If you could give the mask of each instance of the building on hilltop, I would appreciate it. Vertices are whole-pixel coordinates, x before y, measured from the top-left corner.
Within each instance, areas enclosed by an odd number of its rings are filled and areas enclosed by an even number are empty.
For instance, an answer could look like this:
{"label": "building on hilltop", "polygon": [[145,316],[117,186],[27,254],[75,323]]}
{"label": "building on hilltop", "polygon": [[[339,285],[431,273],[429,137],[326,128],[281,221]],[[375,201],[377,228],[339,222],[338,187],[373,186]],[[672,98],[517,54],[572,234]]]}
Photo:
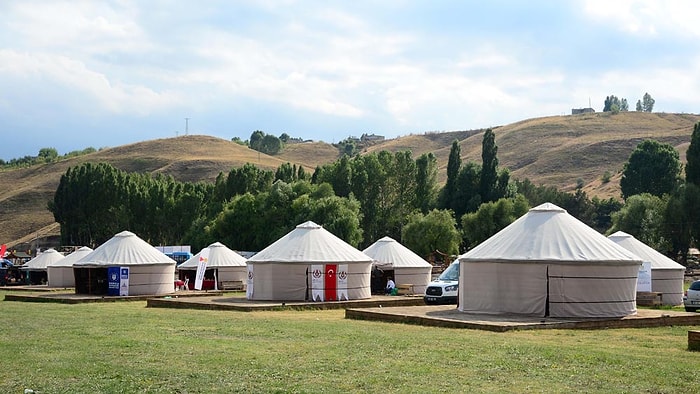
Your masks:
{"label": "building on hilltop", "polygon": [[595,111],[593,108],[587,107],[589,108],[574,108],[571,110],[571,114],[573,115],[589,113],[595,113]]}

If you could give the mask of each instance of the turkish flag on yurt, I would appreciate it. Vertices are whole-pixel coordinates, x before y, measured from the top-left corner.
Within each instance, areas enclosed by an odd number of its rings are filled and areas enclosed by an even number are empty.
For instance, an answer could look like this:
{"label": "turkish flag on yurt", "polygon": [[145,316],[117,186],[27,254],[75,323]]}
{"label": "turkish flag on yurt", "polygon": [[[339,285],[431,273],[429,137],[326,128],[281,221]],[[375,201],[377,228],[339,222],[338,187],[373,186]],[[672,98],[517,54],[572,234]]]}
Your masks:
{"label": "turkish flag on yurt", "polygon": [[324,285],[325,291],[325,301],[337,301],[336,281],[337,273],[337,264],[326,264],[325,269],[326,272]]}

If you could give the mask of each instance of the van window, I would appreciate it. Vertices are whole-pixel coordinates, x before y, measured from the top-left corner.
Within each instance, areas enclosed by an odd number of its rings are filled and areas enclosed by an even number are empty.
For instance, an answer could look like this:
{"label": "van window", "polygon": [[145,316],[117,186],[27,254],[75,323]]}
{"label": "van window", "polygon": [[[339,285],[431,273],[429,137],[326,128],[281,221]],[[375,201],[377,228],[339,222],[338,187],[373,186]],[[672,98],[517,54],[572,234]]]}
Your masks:
{"label": "van window", "polygon": [[444,271],[442,272],[438,278],[439,280],[448,281],[458,281],[459,279],[459,262],[460,261],[456,260]]}

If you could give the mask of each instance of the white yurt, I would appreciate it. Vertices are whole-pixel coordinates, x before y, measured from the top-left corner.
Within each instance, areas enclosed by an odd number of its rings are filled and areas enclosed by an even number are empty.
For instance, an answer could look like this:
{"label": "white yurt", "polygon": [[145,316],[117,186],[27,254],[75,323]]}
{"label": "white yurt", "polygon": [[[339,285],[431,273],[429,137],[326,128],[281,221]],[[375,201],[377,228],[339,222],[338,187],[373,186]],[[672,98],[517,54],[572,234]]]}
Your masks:
{"label": "white yurt", "polygon": [[384,272],[386,277],[392,276],[396,285],[411,285],[414,294],[424,294],[427,286],[430,283],[432,271],[432,265],[415,253],[400,243],[390,237],[387,236],[380,239],[362,251],[367,255],[373,259],[373,267],[378,269]]}
{"label": "white yurt", "polygon": [[621,317],[636,313],[636,292],[637,274],[641,259],[567,213],[564,209],[550,203],[546,203],[536,207],[496,234],[460,257],[459,310],[466,312],[493,313],[509,313],[556,317]]}
{"label": "white yurt", "polygon": [[[220,283],[224,281],[240,281],[243,283],[247,283],[247,268],[246,259],[236,252],[219,242],[215,242],[207,247],[208,253],[205,278],[216,279],[219,283],[217,288],[222,288]],[[178,267],[179,277],[182,280],[189,279],[188,283],[189,289],[193,288],[196,273],[199,261],[205,249],[202,250],[186,261]]]}
{"label": "white yurt", "polygon": [[293,230],[258,253],[248,259],[247,298],[253,300],[305,301],[303,300],[326,301],[364,299],[371,298],[370,280],[372,259],[314,222],[309,221],[299,225]]}
{"label": "white yurt", "polygon": [[81,259],[73,265],[75,280],[76,294],[114,295],[153,295],[174,293],[175,262],[164,254],[131,232],[124,231],[117,234]]}
{"label": "white yurt", "polygon": [[65,258],[65,256],[59,252],[53,249],[48,249],[38,255],[21,266],[21,269],[27,271],[29,279],[29,284],[34,285],[44,284],[48,283],[47,266]]}
{"label": "white yurt", "polygon": [[662,304],[667,305],[679,305],[683,303],[683,288],[685,273],[685,267],[662,254],[637,239],[631,235],[621,231],[618,231],[608,237],[609,239],[638,256],[644,261],[651,263],[651,292],[661,292]]}
{"label": "white yurt", "polygon": [[75,281],[73,269],[73,264],[94,250],[86,246],[84,246],[68,255],[64,258],[52,263],[47,266],[48,284],[49,287],[75,287]]}

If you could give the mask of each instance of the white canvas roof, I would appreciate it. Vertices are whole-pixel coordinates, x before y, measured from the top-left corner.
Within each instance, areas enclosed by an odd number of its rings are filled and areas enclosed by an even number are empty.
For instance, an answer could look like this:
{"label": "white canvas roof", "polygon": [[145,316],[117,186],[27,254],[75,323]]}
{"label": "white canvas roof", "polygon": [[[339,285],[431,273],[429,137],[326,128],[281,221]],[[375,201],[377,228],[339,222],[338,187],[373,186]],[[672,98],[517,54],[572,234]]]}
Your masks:
{"label": "white canvas roof", "polygon": [[485,262],[520,262],[593,263],[598,262],[627,264],[632,262],[641,263],[641,259],[631,252],[609,240],[604,236],[569,214],[563,209],[551,203],[545,203],[536,207],[496,234],[460,257],[460,261]]}
{"label": "white canvas roof", "polygon": [[[207,262],[207,268],[212,268],[238,266],[246,266],[246,259],[236,252],[230,249],[218,241],[208,246],[209,250],[209,254]],[[193,256],[178,267],[178,269],[197,269],[199,258],[202,253],[203,250]]]}
{"label": "white canvas roof", "polygon": [[54,249],[48,249],[37,256],[20,267],[23,269],[30,270],[46,270],[47,266],[53,263],[61,260],[66,257]]}
{"label": "white canvas roof", "polygon": [[131,232],[127,231],[122,231],[101,245],[74,264],[74,267],[81,266],[109,266],[118,265],[122,266],[145,265],[163,265],[170,264],[175,265],[175,261],[170,258]]}
{"label": "white canvas roof", "polygon": [[65,256],[65,258],[52,263],[48,266],[53,267],[72,267],[74,263],[75,263],[93,251],[93,249],[86,246],[83,246],[69,255]]}
{"label": "white canvas roof", "polygon": [[651,263],[651,267],[653,270],[660,269],[674,269],[685,270],[684,266],[676,262],[640,241],[631,235],[621,231],[619,231],[607,237],[609,239],[640,257],[643,261],[647,261]]}
{"label": "white canvas roof", "polygon": [[414,267],[431,267],[433,266],[418,255],[403,245],[391,238],[387,236],[380,239],[362,251],[374,260],[374,265],[382,269]]}
{"label": "white canvas roof", "polygon": [[293,230],[258,253],[249,259],[248,262],[261,263],[327,263],[331,262],[338,263],[355,263],[362,262],[367,263],[373,261],[370,257],[358,250],[312,221],[308,221],[299,225]]}

